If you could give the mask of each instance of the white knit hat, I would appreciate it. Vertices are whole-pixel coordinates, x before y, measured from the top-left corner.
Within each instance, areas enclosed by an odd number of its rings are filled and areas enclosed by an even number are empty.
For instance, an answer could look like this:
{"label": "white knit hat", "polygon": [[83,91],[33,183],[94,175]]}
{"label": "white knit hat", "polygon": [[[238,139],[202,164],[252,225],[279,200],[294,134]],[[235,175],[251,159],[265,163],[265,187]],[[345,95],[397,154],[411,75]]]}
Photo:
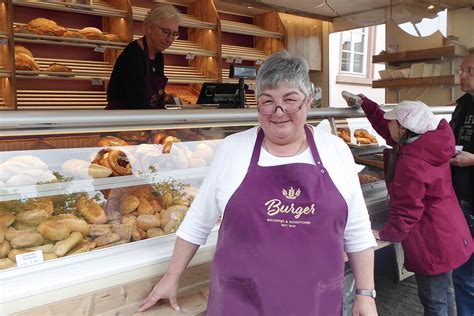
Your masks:
{"label": "white knit hat", "polygon": [[418,134],[423,134],[426,132],[435,130],[438,126],[440,119],[435,116],[427,105],[420,101],[407,101],[409,100],[401,102],[397,105],[390,111],[384,114],[384,118],[390,120],[397,120],[400,124],[400,125],[409,130]]}

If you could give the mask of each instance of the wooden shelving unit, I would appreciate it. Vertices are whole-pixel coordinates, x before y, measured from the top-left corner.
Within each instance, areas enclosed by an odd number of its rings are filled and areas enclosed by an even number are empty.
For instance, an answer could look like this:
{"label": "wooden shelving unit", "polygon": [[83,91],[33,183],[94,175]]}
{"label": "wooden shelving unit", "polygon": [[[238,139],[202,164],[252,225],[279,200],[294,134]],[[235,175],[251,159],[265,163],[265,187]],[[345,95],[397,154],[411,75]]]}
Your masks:
{"label": "wooden shelving unit", "polygon": [[19,90],[17,95],[18,109],[26,110],[37,109],[81,109],[85,108],[96,109],[103,109],[107,104],[107,97],[105,91],[65,91],[43,90]]}
{"label": "wooden shelving unit", "polygon": [[169,66],[165,65],[165,75],[169,78],[168,83],[187,83],[192,84],[196,83],[201,84],[205,82],[216,82],[218,79],[212,79],[206,77],[195,68],[191,67],[177,66]]}
{"label": "wooden shelving unit", "polygon": [[403,63],[420,61],[439,60],[443,58],[451,58],[460,57],[464,56],[465,52],[464,48],[460,46],[445,46],[445,47],[408,51],[393,53],[386,53],[379,55],[375,55],[371,58],[373,63]]}
{"label": "wooden shelving unit", "polygon": [[[77,60],[45,58],[35,58],[41,70],[42,71],[32,71],[16,70],[17,78],[30,79],[51,79],[74,80],[92,80],[94,79],[109,80],[113,67],[106,62]],[[67,72],[49,72],[45,71],[48,66],[53,63],[57,63],[69,67],[72,71],[71,73]]]}
{"label": "wooden shelving unit", "polygon": [[[195,56],[215,56],[218,54],[212,51],[201,48],[198,44],[185,40],[175,40],[169,48],[163,52],[163,54],[182,55],[186,55],[191,54]],[[138,39],[142,36],[134,35],[134,40]]]}
{"label": "wooden shelving unit", "polygon": [[255,48],[230,45],[222,45],[222,58],[229,58],[246,60],[251,61],[262,61],[268,57],[266,53]]}
{"label": "wooden shelving unit", "polygon": [[[128,43],[120,42],[103,41],[84,39],[52,36],[31,34],[25,33],[15,33],[14,36],[15,42],[27,43],[42,44],[60,45],[82,47],[101,48],[99,47],[110,49],[121,49],[125,48]],[[20,23],[15,23],[15,25],[23,25]],[[72,30],[78,31],[74,29],[68,29]]]}
{"label": "wooden shelving unit", "polygon": [[92,5],[76,4],[58,1],[43,1],[21,0],[13,0],[13,4],[18,6],[22,6],[41,9],[54,10],[65,12],[70,12],[83,14],[90,15],[96,15],[106,17],[116,17],[123,18],[127,17],[127,11],[117,9],[113,7],[104,1],[100,1],[92,0]]}
{"label": "wooden shelving unit", "polygon": [[[465,54],[465,48],[460,46],[446,46],[434,48],[393,53],[385,53],[380,55],[376,55],[371,58],[374,63],[385,63],[393,69],[396,69],[401,66],[406,67],[410,67],[410,63],[417,62],[442,60],[446,60],[461,57]],[[426,77],[404,78],[388,80],[377,80],[372,82],[372,88],[388,88],[392,89],[399,88],[428,87],[437,86],[451,86],[456,84],[455,77],[452,73],[451,75],[434,76]]]}
{"label": "wooden shelving unit", "polygon": [[262,27],[258,25],[251,24],[225,20],[221,20],[221,31],[230,33],[246,35],[262,37],[275,38],[279,39],[283,37],[283,34],[278,32],[268,31]]}
{"label": "wooden shelving unit", "polygon": [[421,87],[436,86],[445,85],[449,86],[455,84],[455,80],[454,75],[447,75],[449,76],[430,77],[410,78],[387,80],[378,80],[372,82],[372,88],[406,88]]}
{"label": "wooden shelving unit", "polygon": [[[180,14],[180,22],[181,20],[180,26],[185,27],[195,28],[210,29],[216,29],[216,24],[199,20],[198,18],[192,15],[186,14]],[[132,6],[133,20],[138,21],[143,21],[150,10],[149,8],[144,8],[140,7]]]}
{"label": "wooden shelving unit", "polygon": [[13,14],[11,1],[0,1],[0,110],[10,109],[14,109],[16,104],[15,98],[16,94],[15,92],[16,88],[14,68],[14,55],[13,40],[11,35],[12,31],[12,18]]}

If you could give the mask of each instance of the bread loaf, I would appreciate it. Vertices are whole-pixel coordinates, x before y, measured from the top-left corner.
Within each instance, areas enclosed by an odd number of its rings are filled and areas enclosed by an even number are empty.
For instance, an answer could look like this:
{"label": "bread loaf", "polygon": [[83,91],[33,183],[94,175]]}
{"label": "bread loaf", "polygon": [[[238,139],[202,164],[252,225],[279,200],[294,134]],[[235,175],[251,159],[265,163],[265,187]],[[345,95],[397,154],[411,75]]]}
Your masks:
{"label": "bread loaf", "polygon": [[52,63],[43,71],[48,72],[55,72],[66,73],[64,74],[60,74],[60,76],[72,76],[72,70],[68,67],[64,65],[56,63]]}
{"label": "bread loaf", "polygon": [[40,208],[30,210],[19,213],[15,216],[17,221],[26,225],[38,225],[48,218],[50,214],[45,210]]}
{"label": "bread loaf", "polygon": [[159,216],[149,214],[146,214],[138,216],[137,221],[137,227],[142,230],[146,231],[151,228],[156,228],[160,227],[160,221]]}
{"label": "bread loaf", "polygon": [[38,227],[38,232],[45,238],[53,241],[65,239],[69,235],[71,231],[69,227],[63,222],[59,220],[55,219],[48,219],[40,224]]}
{"label": "bread loaf", "polygon": [[29,232],[18,235],[10,241],[10,244],[12,248],[21,248],[38,246],[43,244],[44,240],[43,236],[38,233],[34,233]]}
{"label": "bread loaf", "polygon": [[107,38],[103,35],[102,31],[94,27],[86,27],[78,31],[88,39],[93,40],[107,41]]}
{"label": "bread loaf", "polygon": [[14,215],[10,213],[0,213],[0,227],[9,227],[15,220],[15,215]]}
{"label": "bread loaf", "polygon": [[78,31],[71,30],[67,30],[62,36],[68,38],[86,39],[86,37]]}
{"label": "bread loaf", "polygon": [[98,145],[102,147],[119,146],[127,146],[128,144],[127,142],[119,138],[112,136],[106,136],[99,139]]}
{"label": "bread loaf", "polygon": [[6,258],[11,250],[11,248],[10,243],[6,240],[5,240],[0,243],[0,259]]}
{"label": "bread loaf", "polygon": [[83,197],[76,204],[78,212],[82,215],[89,224],[104,224],[108,221],[105,213],[101,206],[96,202],[92,199],[87,198]]}
{"label": "bread loaf", "polygon": [[139,199],[134,195],[125,195],[125,196],[121,198],[120,211],[123,215],[129,214],[136,210],[140,203]]}
{"label": "bread loaf", "polygon": [[16,264],[14,262],[7,258],[3,258],[5,259],[0,259],[0,270],[2,270],[10,268],[16,266]]}
{"label": "bread loaf", "polygon": [[15,54],[17,54],[22,53],[28,55],[28,56],[33,57],[33,56],[32,52],[25,47],[21,45],[15,45],[15,50],[14,48]]}
{"label": "bread loaf", "polygon": [[118,234],[114,233],[107,233],[95,239],[94,241],[97,247],[99,247],[115,242],[120,240],[120,236]]}
{"label": "bread loaf", "polygon": [[24,53],[16,53],[15,56],[15,66],[16,70],[36,71],[40,71],[39,65],[36,62],[33,57],[30,56]]}

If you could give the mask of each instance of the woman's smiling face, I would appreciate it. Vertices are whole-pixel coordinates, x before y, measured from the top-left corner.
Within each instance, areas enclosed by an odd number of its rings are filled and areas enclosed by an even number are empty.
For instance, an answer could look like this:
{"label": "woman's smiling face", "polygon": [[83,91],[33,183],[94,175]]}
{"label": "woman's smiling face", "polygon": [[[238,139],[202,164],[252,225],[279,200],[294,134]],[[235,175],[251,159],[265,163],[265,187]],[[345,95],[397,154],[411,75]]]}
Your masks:
{"label": "woman's smiling face", "polygon": [[[301,90],[290,84],[284,84],[276,88],[263,90],[258,97],[258,107],[261,108],[262,106],[269,107],[273,104],[277,109],[271,114],[264,114],[259,111],[259,123],[264,132],[266,137],[273,143],[282,145],[290,143],[297,140],[301,133],[304,133],[304,126],[310,107],[310,96],[306,97]],[[300,110],[290,114],[283,112],[291,105],[300,107]]]}

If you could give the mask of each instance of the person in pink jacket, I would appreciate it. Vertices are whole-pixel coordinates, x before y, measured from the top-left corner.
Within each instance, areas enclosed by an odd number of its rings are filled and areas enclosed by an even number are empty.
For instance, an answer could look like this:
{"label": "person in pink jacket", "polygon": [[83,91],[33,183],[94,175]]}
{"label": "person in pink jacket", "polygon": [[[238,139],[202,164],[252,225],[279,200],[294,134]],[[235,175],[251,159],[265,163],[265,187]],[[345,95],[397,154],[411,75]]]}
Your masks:
{"label": "person in pink jacket", "polygon": [[361,106],[371,124],[377,133],[384,138],[391,149],[384,149],[385,178],[390,201],[388,220],[382,230],[373,232],[377,239],[393,242],[401,242],[405,253],[405,268],[415,273],[419,298],[424,307],[424,315],[454,315],[453,296],[451,292],[452,270],[466,262],[473,252],[472,238],[452,186],[450,164],[450,160],[455,154],[455,145],[453,133],[447,121],[438,119],[425,104],[419,101],[404,101],[395,106],[392,111],[385,112],[373,101],[362,95],[354,95],[343,91],[343,96],[349,105],[355,108]]}

